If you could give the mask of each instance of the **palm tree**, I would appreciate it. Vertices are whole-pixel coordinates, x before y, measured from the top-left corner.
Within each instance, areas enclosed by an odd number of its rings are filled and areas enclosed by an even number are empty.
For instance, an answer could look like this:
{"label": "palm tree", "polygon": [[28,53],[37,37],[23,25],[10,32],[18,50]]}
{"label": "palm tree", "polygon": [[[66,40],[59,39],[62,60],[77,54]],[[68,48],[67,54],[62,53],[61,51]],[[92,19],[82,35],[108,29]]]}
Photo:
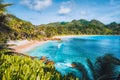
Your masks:
{"label": "palm tree", "polygon": [[96,71],[93,64],[90,59],[87,59],[87,63],[92,73],[93,79],[96,80],[97,80]]}
{"label": "palm tree", "polygon": [[5,21],[5,16],[6,18],[5,13],[7,11],[6,8],[7,6],[11,6],[13,4],[7,4],[3,3],[3,0],[0,0],[0,25],[2,25]]}
{"label": "palm tree", "polygon": [[7,11],[6,8],[7,6],[11,6],[13,4],[3,4],[3,0],[0,0],[0,15],[2,15]]}
{"label": "palm tree", "polygon": [[116,58],[111,55],[112,54],[106,54],[106,55],[102,57],[98,57],[95,64],[96,75],[98,80],[114,80],[114,76],[116,75],[115,70],[116,72],[115,68],[116,70],[115,62],[116,64]]}
{"label": "palm tree", "polygon": [[[4,5],[3,0],[0,0],[0,48],[2,43],[2,45],[3,45],[4,42],[6,42],[6,37],[7,39],[6,34],[3,34],[3,32],[6,33],[10,32],[12,30],[7,26],[5,25],[6,19],[5,20],[6,17],[5,12],[7,11],[6,8],[7,6],[11,6],[13,4],[5,4]],[[2,47],[3,47],[3,46],[2,46]]]}
{"label": "palm tree", "polygon": [[88,75],[88,71],[86,69],[84,65],[78,62],[74,62],[71,64],[73,65],[71,66],[75,68],[82,73],[82,78],[79,80],[90,80]]}
{"label": "palm tree", "polygon": [[[91,60],[87,59],[87,62],[88,66],[92,73],[93,80],[119,80],[120,76],[120,74],[117,74],[116,67],[119,66],[120,66],[120,60],[116,58],[112,55],[111,54],[107,54],[102,57],[98,57],[96,60],[95,64],[92,63]],[[83,74],[81,75],[85,75],[81,77],[85,77],[81,79],[84,80],[86,80],[91,79],[89,77],[86,69],[85,66],[78,62],[74,62],[73,64],[72,62],[73,67],[75,68]]]}

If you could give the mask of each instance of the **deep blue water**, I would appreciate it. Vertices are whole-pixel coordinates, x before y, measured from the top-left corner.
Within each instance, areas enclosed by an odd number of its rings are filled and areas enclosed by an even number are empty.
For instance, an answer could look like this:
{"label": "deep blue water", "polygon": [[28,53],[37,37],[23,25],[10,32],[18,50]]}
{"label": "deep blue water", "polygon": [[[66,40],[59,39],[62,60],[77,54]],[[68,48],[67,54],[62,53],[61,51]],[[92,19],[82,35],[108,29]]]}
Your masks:
{"label": "deep blue water", "polygon": [[96,58],[105,54],[108,53],[112,54],[118,58],[120,58],[120,36],[74,36],[76,37],[68,38],[63,38],[62,41],[49,41],[49,42],[37,47],[27,53],[29,53],[29,55],[34,56],[39,56],[37,57],[45,56],[49,58],[47,59],[53,60],[55,62],[55,66],[57,70],[61,72],[63,74],[67,74],[65,73],[71,72],[76,73],[74,74],[79,75],[79,73],[74,69],[70,67],[70,64],[73,62],[80,62],[85,65],[85,66],[88,70],[89,72],[89,68],[87,67],[86,60],[88,58],[92,60],[94,62]]}

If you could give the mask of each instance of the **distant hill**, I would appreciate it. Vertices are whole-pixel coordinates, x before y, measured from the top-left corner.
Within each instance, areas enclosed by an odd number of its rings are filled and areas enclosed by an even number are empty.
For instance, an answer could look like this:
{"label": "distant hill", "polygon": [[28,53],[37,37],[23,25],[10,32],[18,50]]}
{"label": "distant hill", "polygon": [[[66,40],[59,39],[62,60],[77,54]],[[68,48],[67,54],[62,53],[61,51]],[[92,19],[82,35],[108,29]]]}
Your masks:
{"label": "distant hill", "polygon": [[[120,25],[116,23],[114,26],[111,22],[109,25],[105,25],[105,24],[99,21],[94,19],[90,21],[88,21],[84,19],[79,19],[81,20],[73,20],[70,22],[60,22],[50,23],[45,25],[44,26],[49,27],[54,27],[58,29],[60,29],[55,33],[61,34],[59,35],[70,34],[84,34],[93,35],[91,34],[98,35],[109,35],[107,34],[112,35],[120,34],[119,28],[120,30]],[[42,26],[44,25],[39,25],[38,27],[44,27]],[[115,28],[112,28],[113,27]]]}
{"label": "distant hill", "polygon": [[37,26],[37,27],[35,26],[31,23],[27,21],[20,19],[15,16],[10,14],[5,14],[7,15],[1,15],[0,18],[0,38],[1,36],[0,41],[1,41],[5,39],[9,39],[13,40],[20,39],[39,39],[43,37],[49,37],[57,35],[72,35],[70,34],[79,35],[85,35],[83,34],[92,35],[120,35],[120,24],[119,24],[115,22],[111,23],[107,25],[106,25],[103,23],[99,21],[94,19],[90,21],[83,19],[77,20],[73,20],[70,22],[57,22],[41,25]]}
{"label": "distant hill", "polygon": [[120,35],[120,23],[118,24],[115,22],[113,22],[108,25],[106,26],[113,31],[112,34]]}

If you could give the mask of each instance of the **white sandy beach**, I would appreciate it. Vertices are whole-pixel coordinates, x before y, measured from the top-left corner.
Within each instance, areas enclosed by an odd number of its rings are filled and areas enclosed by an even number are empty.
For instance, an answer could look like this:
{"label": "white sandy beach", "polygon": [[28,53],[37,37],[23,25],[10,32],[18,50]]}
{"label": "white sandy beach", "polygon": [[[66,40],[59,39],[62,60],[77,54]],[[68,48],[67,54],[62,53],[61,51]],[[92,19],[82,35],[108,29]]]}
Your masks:
{"label": "white sandy beach", "polygon": [[[29,51],[34,48],[45,43],[49,41],[50,40],[44,41],[30,40],[31,41],[27,40],[18,40],[14,41],[8,41],[7,44],[11,44],[9,45],[13,44],[15,45],[8,47],[15,50],[14,51],[14,52],[18,52],[21,53],[26,54],[27,51]],[[98,35],[64,35],[66,36],[63,35],[61,36],[55,36],[52,38],[72,38],[76,36],[98,36]],[[100,35],[99,36],[103,36],[104,35]]]}
{"label": "white sandy beach", "polygon": [[99,36],[97,35],[63,35],[61,36],[55,36],[52,38],[71,38],[79,36]]}
{"label": "white sandy beach", "polygon": [[[113,36],[113,35],[61,35],[61,36],[54,36],[53,38],[73,38],[73,37],[79,37],[79,36]],[[115,36],[115,35],[114,35]]]}
{"label": "white sandy beach", "polygon": [[25,40],[19,40],[15,41],[8,41],[7,44],[11,44],[9,45],[13,44],[15,45],[8,47],[15,50],[13,51],[16,52],[26,54],[27,51],[29,51],[34,48],[47,42],[49,41],[44,41],[30,40],[31,41]]}
{"label": "white sandy beach", "polygon": [[[8,41],[7,44],[11,45],[13,45],[8,47],[14,50],[14,52],[16,52],[26,54],[26,52],[30,51],[32,49],[45,43],[49,41],[50,40],[44,41],[30,40],[17,40],[13,41]],[[66,38],[73,37],[76,35],[71,35],[67,36],[55,36],[52,38]]]}

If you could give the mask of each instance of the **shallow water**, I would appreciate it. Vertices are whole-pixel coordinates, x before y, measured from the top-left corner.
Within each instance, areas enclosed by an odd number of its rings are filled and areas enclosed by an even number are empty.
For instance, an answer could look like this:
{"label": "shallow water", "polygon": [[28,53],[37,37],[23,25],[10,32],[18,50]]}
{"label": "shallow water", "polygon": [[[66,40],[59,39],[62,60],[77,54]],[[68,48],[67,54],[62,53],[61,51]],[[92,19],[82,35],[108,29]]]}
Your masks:
{"label": "shallow water", "polygon": [[86,63],[86,59],[88,58],[92,60],[94,62],[96,58],[97,57],[101,56],[107,53],[111,53],[112,54],[118,58],[120,58],[120,36],[74,36],[76,37],[68,38],[62,38],[62,39],[61,43],[60,41],[51,41],[35,48],[27,53],[29,53],[29,55],[34,56],[39,56],[37,57],[45,56],[49,58],[47,59],[53,60],[55,62],[55,66],[57,70],[61,72],[63,75],[69,72],[72,72],[77,75],[80,75],[75,69],[71,68],[71,63],[74,62],[80,62],[85,65],[85,66],[88,70],[89,72],[89,70]]}

